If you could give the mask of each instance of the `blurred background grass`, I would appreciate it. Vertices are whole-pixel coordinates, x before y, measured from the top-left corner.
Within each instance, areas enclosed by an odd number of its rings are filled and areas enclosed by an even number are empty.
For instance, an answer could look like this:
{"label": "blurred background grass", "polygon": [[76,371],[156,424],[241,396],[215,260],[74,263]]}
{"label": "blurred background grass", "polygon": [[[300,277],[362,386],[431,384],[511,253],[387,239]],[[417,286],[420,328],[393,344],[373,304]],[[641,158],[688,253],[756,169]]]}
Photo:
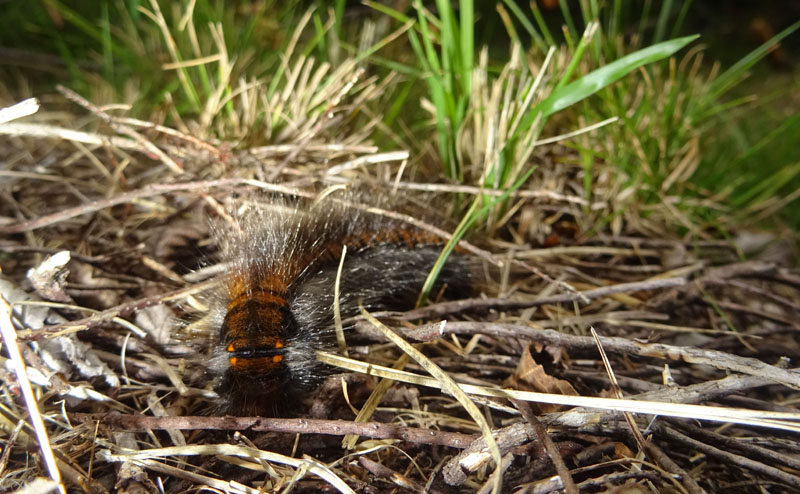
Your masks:
{"label": "blurred background grass", "polygon": [[[4,2],[0,40],[0,97],[5,104],[35,95],[47,105],[57,83],[69,87],[97,104],[130,104],[127,115],[180,128],[204,139],[220,139],[241,147],[294,141],[304,122],[314,122],[327,112],[336,82],[374,80],[381,89],[339,122],[334,139],[357,133],[384,149],[409,149],[416,158],[417,179],[504,189],[523,186],[533,167],[544,166],[532,155],[538,141],[616,117],[620,119],[548,149],[555,164],[576,180],[586,205],[576,221],[585,238],[598,231],[663,233],[667,231],[696,238],[724,235],[740,229],[769,229],[791,232],[796,243],[800,217],[800,77],[797,70],[799,2],[630,1],[568,0],[540,2],[489,1],[303,2],[198,0],[178,2],[137,1],[77,2],[37,0]],[[616,60],[662,42],[697,33],[701,39],[663,48],[653,61],[630,62],[585,95],[576,86]],[[474,222],[478,210],[490,230],[512,209],[509,203],[494,204],[492,210],[468,201],[462,204],[465,222]],[[566,107],[544,111],[552,94],[568,95]],[[546,63],[541,95],[521,103],[536,88],[538,69]],[[242,103],[244,93],[252,94],[249,106]]]}

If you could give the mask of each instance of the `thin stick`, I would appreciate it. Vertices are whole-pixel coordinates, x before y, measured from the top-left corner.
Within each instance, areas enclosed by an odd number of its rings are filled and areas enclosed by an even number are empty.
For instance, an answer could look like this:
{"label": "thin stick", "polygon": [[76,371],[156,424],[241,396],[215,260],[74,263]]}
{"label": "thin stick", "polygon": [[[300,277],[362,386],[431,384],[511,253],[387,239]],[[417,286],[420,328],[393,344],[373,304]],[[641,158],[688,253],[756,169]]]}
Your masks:
{"label": "thin stick", "polygon": [[285,187],[247,179],[221,179],[219,180],[201,181],[171,184],[157,184],[144,187],[140,189],[64,210],[27,221],[4,226],[0,226],[0,234],[11,234],[34,230],[52,225],[81,215],[95,212],[107,208],[141,199],[164,194],[197,190],[220,187],[221,188],[248,185],[272,191],[302,196],[301,192]]}
{"label": "thin stick", "polygon": [[35,434],[37,438],[47,470],[52,480],[58,483],[60,493],[66,494],[51,446],[46,428],[43,420],[26,371],[25,364],[17,344],[15,330],[11,321],[11,308],[5,299],[0,295],[0,331],[19,383]]}
{"label": "thin stick", "polygon": [[584,299],[591,300],[615,294],[678,287],[686,284],[687,279],[679,277],[673,278],[648,280],[636,282],[623,283],[572,293],[568,293],[524,301],[501,298],[482,299],[480,298],[466,299],[435,304],[426,307],[405,312],[400,314],[374,313],[377,318],[387,315],[403,320],[411,320],[437,318],[466,311],[486,311],[490,309],[505,310],[521,309],[560,303],[567,303]]}
{"label": "thin stick", "polygon": [[670,427],[660,422],[656,427],[657,432],[670,439],[681,443],[685,446],[707,455],[713,456],[739,466],[770,477],[780,482],[782,482],[795,488],[800,488],[800,477],[784,471],[776,467],[759,462],[746,457],[725,451],[685,435]]}
{"label": "thin stick", "polygon": [[242,430],[334,435],[354,434],[359,436],[382,439],[399,439],[407,442],[461,448],[465,448],[476,439],[477,435],[409,427],[404,427],[376,422],[354,422],[342,420],[330,420],[301,418],[289,419],[253,417],[173,416],[158,417],[137,415],[69,413],[69,418],[74,421],[89,424],[94,427],[96,422],[113,429],[133,431],[162,430]]}
{"label": "thin stick", "polygon": [[519,400],[511,400],[534,431],[550,458],[560,479],[566,494],[578,494],[578,489],[566,464],[556,445],[548,433],[546,429],[533,412],[529,403]]}

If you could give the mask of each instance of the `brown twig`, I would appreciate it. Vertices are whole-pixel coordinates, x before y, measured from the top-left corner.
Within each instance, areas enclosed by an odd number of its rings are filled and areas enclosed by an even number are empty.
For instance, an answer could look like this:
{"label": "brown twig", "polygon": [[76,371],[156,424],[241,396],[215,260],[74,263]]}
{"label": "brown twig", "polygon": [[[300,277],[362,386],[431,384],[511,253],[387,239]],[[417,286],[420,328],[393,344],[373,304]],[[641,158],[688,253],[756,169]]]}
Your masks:
{"label": "brown twig", "polygon": [[722,301],[717,301],[716,304],[721,308],[731,311],[738,312],[761,319],[774,321],[797,329],[799,327],[796,319],[789,319],[776,314],[772,314],[766,311],[760,310],[737,303]]}
{"label": "brown twig", "polygon": [[137,200],[169,193],[190,191],[218,187],[231,187],[243,185],[254,185],[255,181],[244,179],[235,179],[226,179],[168,184],[156,184],[147,186],[143,188],[67,209],[37,218],[23,222],[0,226],[0,234],[11,234],[29,231],[45,227],[79,216],[122,204],[128,203]]}
{"label": "brown twig", "polygon": [[682,468],[659,447],[651,439],[645,443],[646,454],[662,469],[678,478],[679,482],[688,493],[695,494],[702,494],[706,491],[700,487],[692,476]]}
{"label": "brown twig", "polygon": [[500,298],[486,299],[474,298],[436,304],[399,314],[395,313],[375,313],[376,317],[384,317],[388,315],[403,320],[412,320],[437,318],[467,311],[474,312],[483,312],[491,309],[500,310],[508,310],[521,309],[551,304],[568,303],[585,298],[591,300],[615,294],[677,287],[686,284],[686,278],[669,278],[625,283],[577,292],[577,294],[568,293],[545,297],[539,299],[522,301]]}
{"label": "brown twig", "polygon": [[[446,483],[453,486],[463,485],[468,475],[487,463],[493,458],[486,446],[485,440],[481,437],[477,437],[472,443],[447,463],[443,469],[443,475]],[[503,456],[521,444],[534,441],[541,446],[535,433],[529,425],[521,423],[517,423],[494,432],[495,438],[500,451]]]}
{"label": "brown twig", "polygon": [[88,423],[99,421],[102,425],[115,429],[134,431],[159,430],[239,430],[283,432],[297,434],[310,434],[343,435],[352,434],[365,437],[385,439],[399,439],[408,442],[461,448],[465,448],[475,439],[475,435],[409,427],[404,427],[375,422],[358,423],[341,420],[308,419],[302,418],[290,419],[251,417],[216,417],[206,416],[156,417],[136,415],[106,414],[84,414],[74,413],[69,415],[72,420]]}
{"label": "brown twig", "polygon": [[746,468],[754,472],[761,474],[800,490],[800,477],[783,471],[778,468],[762,463],[740,455],[725,451],[683,434],[663,423],[657,423],[655,427],[657,433],[673,441],[679,442],[685,446],[735,465]]}
{"label": "brown twig", "polygon": [[800,459],[796,455],[784,454],[778,451],[760,446],[749,441],[745,438],[741,439],[725,435],[693,425],[684,421],[679,421],[667,419],[669,422],[678,427],[691,437],[704,443],[715,444],[729,452],[736,450],[744,456],[755,459],[770,465],[782,465],[800,472]]}
{"label": "brown twig", "polygon": [[555,467],[557,473],[561,479],[564,491],[568,494],[578,494],[578,489],[566,464],[561,454],[546,429],[533,412],[529,403],[517,400],[511,400],[531,427],[544,447]]}

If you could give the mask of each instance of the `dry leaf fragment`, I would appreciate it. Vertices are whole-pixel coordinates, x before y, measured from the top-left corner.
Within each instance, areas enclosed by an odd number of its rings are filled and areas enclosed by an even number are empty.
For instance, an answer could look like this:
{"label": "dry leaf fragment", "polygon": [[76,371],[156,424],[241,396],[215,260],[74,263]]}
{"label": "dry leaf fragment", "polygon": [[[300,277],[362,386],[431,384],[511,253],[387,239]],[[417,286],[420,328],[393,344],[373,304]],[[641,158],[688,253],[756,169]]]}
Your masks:
{"label": "dry leaf fragment", "polygon": [[135,324],[149,334],[155,342],[161,345],[165,345],[169,343],[172,329],[175,324],[176,317],[170,308],[163,304],[159,304],[138,310],[134,318]]}
{"label": "dry leaf fragment", "polygon": [[[558,394],[576,396],[579,395],[569,382],[549,375],[546,371],[543,366],[536,362],[530,351],[530,347],[527,347],[523,353],[516,369],[513,374],[509,378],[506,384],[512,388],[524,391]],[[559,405],[555,405],[535,403],[530,403],[536,413],[549,413],[561,410],[563,407]]]}
{"label": "dry leaf fragment", "polygon": [[66,267],[71,258],[69,251],[61,251],[46,258],[37,266],[28,271],[27,276],[38,295],[46,300],[72,304],[73,300],[65,291],[64,287],[69,271]]}
{"label": "dry leaf fragment", "polygon": [[[87,379],[101,376],[109,387],[118,387],[120,383],[118,376],[100,359],[88,344],[81,341],[73,334],[51,338],[45,338],[29,343],[40,355],[44,363],[50,370],[69,376],[75,368],[80,376]],[[68,321],[50,307],[38,305],[24,305],[19,302],[38,301],[37,297],[24,291],[8,279],[0,278],[0,294],[11,304],[14,320],[20,327],[36,331],[50,324],[60,324]],[[66,263],[62,257],[60,261],[47,264],[47,260],[39,266],[49,265],[48,269],[35,268],[37,277],[46,272],[55,274],[49,279],[54,280],[59,277],[60,268],[54,270],[49,267],[62,266]],[[56,282],[49,287],[62,285]],[[44,281],[47,276],[39,279]],[[43,382],[47,383],[47,376]]]}

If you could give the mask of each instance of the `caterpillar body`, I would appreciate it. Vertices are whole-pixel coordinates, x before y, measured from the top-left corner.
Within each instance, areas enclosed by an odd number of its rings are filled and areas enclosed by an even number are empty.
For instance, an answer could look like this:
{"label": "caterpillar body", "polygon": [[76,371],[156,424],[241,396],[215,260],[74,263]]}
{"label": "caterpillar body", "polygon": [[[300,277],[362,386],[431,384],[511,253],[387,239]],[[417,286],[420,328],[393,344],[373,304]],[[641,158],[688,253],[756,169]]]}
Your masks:
{"label": "caterpillar body", "polygon": [[[357,314],[359,303],[369,310],[386,309],[402,310],[412,308],[430,270],[441,252],[444,240],[438,236],[397,221],[360,212],[327,198],[310,207],[255,204],[236,215],[236,224],[224,232],[222,245],[231,267],[214,318],[219,328],[219,347],[213,366],[222,377],[217,391],[224,399],[220,412],[228,414],[273,416],[285,414],[320,381],[326,370],[316,359],[316,350],[333,349],[335,340],[333,326],[334,285],[343,247],[347,248],[340,280],[340,307],[343,318]],[[467,293],[472,275],[468,260],[463,256],[455,256],[444,265],[439,277],[437,292],[445,285],[450,292]]]}

